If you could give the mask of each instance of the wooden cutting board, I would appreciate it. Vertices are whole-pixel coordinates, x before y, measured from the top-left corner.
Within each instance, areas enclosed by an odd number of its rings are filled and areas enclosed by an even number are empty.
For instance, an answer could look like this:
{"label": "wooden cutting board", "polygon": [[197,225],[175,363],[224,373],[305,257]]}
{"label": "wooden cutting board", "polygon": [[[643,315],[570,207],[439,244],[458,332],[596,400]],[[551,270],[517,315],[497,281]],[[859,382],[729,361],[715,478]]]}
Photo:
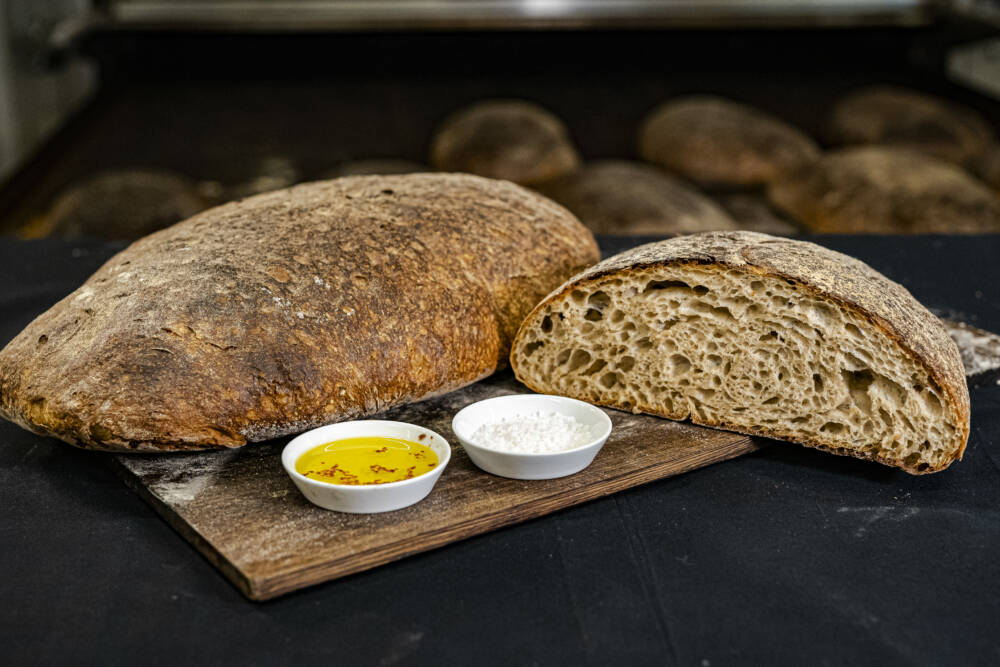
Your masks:
{"label": "wooden cutting board", "polygon": [[453,458],[429,497],[414,506],[385,514],[355,515],[326,511],[309,504],[293,485],[280,464],[280,453],[288,438],[230,451],[158,456],[122,455],[112,458],[128,483],[247,596],[256,600],[267,599],[546,514],[618,491],[758,450],[763,444],[748,437],[648,416],[608,410],[613,423],[613,433],[592,464],[579,474],[556,480],[518,481],[485,474],[472,464],[449,428],[454,413],[469,404],[489,397],[526,391],[508,372],[436,399],[387,411],[378,417],[423,425],[445,436],[453,447]]}

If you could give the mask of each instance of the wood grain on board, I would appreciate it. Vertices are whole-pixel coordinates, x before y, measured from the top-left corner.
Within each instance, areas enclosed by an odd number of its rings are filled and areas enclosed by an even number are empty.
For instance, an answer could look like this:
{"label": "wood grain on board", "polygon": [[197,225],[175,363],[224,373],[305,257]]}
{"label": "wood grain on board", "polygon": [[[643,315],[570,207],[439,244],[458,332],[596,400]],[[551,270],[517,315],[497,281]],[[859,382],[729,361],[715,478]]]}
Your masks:
{"label": "wood grain on board", "polygon": [[655,480],[674,475],[759,449],[763,442],[740,435],[647,416],[608,410],[614,426],[612,434],[590,467],[575,475],[555,480],[521,481],[492,476],[473,466],[449,428],[454,414],[466,405],[489,397],[525,391],[509,374],[503,374],[441,397],[388,411],[378,417],[421,424],[443,435],[453,447],[453,458],[429,497],[414,506],[385,514],[355,515],[327,511],[311,505],[296,489],[280,464],[280,453],[288,438],[230,451],[163,455],[121,455],[113,458],[126,480],[174,527],[251,599],[263,600],[369,568]]}

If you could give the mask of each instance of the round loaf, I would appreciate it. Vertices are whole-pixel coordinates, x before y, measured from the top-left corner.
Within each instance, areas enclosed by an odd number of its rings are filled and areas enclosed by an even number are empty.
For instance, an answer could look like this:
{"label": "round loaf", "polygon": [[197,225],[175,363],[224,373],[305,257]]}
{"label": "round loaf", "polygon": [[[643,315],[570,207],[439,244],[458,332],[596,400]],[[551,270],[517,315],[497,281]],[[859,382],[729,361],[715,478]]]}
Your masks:
{"label": "round loaf", "polygon": [[321,174],[316,180],[324,180],[346,176],[365,175],[394,175],[427,172],[432,171],[428,166],[400,158],[372,158],[345,162]]}
{"label": "round loaf", "polygon": [[784,236],[796,236],[802,233],[801,227],[775,210],[763,193],[736,193],[718,194],[714,198],[723,207],[736,223],[738,229]]}
{"label": "round loaf", "polygon": [[550,289],[600,257],[592,235],[569,212],[553,202],[513,184],[457,174],[420,174],[404,176],[354,177],[305,184],[217,207],[141,240],[111,259],[78,289],[36,319],[0,352],[0,414],[21,425],[83,447],[108,450],[149,451],[234,447],[381,410],[458,388],[488,375],[504,365],[512,338],[523,317]]}
{"label": "round loaf", "polygon": [[690,96],[669,101],[653,111],[642,124],[639,136],[639,152],[642,157],[704,187],[751,187],[766,184],[785,171],[794,170],[816,159],[820,152],[815,142],[798,129],[763,111],[722,98],[707,96]]}
{"label": "round loaf", "polygon": [[814,231],[822,233],[944,233],[948,234],[1000,232],[1000,198],[957,166],[905,149],[872,146],[846,149],[829,153],[815,163],[775,181],[768,189],[769,199],[779,208],[785,211]]}
{"label": "round loaf", "polygon": [[433,137],[430,157],[431,165],[439,170],[471,173],[490,178],[503,179],[526,185],[532,185],[563,176],[579,167],[580,159],[561,120],[538,105],[518,100],[493,100],[478,103],[458,111],[446,119]]}
{"label": "round loaf", "polygon": [[194,182],[179,175],[160,170],[138,169],[106,171],[94,176],[60,194],[46,215],[24,234],[31,237],[72,237],[89,236],[108,239],[126,239],[133,240],[173,224],[207,208],[208,203],[200,194]]}
{"label": "round loaf", "polygon": [[972,161],[970,166],[972,171],[978,178],[981,181],[994,191],[1000,191],[1000,144],[994,143],[988,146],[983,152]]}
{"label": "round loaf", "polygon": [[961,456],[969,434],[969,398],[962,361],[955,344],[938,319],[917,302],[907,290],[856,259],[809,243],[749,232],[714,232],[673,238],[626,251],[585,270],[554,291],[527,316],[513,344],[511,362],[517,378],[536,391],[565,395],[616,408],[646,412],[740,432],[794,441],[815,448],[892,465],[916,474],[939,471]]}
{"label": "round loaf", "polygon": [[834,106],[829,119],[827,132],[831,143],[839,145],[878,144],[908,148],[951,162],[964,163],[978,155],[993,140],[994,133],[987,121],[977,112],[954,103],[909,89],[883,85],[863,88],[846,96]]}
{"label": "round loaf", "polygon": [[736,229],[734,222],[720,206],[692,187],[658,169],[645,164],[608,160],[589,163],[577,172],[537,188],[543,193],[565,206],[595,233],[627,235],[688,233],[713,230]]}

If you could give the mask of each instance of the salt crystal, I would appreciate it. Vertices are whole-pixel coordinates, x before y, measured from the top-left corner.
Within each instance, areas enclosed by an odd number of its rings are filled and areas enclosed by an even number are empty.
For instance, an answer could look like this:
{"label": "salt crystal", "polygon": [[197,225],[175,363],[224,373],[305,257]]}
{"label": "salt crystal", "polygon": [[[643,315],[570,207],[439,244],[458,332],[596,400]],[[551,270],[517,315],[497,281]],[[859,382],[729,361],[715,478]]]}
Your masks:
{"label": "salt crystal", "polygon": [[586,445],[594,439],[594,435],[590,427],[577,421],[572,417],[553,412],[544,413],[540,411],[529,413],[503,417],[498,420],[484,423],[475,430],[471,439],[474,443],[489,449],[517,453],[527,453],[534,454],[563,452]]}

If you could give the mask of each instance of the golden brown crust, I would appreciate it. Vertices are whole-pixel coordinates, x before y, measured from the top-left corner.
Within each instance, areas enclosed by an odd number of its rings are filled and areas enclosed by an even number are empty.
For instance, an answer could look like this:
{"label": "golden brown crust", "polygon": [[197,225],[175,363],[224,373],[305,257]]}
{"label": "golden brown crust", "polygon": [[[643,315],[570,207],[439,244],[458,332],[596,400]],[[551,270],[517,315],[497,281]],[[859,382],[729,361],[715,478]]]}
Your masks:
{"label": "golden brown crust", "polygon": [[722,98],[707,96],[690,96],[672,100],[655,109],[644,121],[639,133],[639,153],[645,160],[661,166],[705,187],[751,187],[766,184],[782,173],[797,169],[819,157],[820,151],[814,141],[798,129],[763,111]]}
{"label": "golden brown crust", "polygon": [[906,149],[872,146],[830,152],[813,164],[775,180],[768,189],[768,197],[776,206],[792,215],[814,231],[824,233],[984,233],[1000,231],[1000,198],[957,166]]}
{"label": "golden brown crust", "polygon": [[589,163],[576,172],[538,187],[539,191],[567,207],[590,229],[596,233],[625,235],[688,233],[713,230],[732,230],[737,228],[735,223],[719,205],[688,184],[650,165],[616,160],[602,160]]}
{"label": "golden brown crust", "polygon": [[139,241],[111,259],[81,287],[31,323],[0,354],[0,414],[21,425],[83,447],[131,451],[233,447],[445,392],[490,374],[505,361],[517,324],[539,299],[568,276],[599,259],[592,235],[561,206],[512,184],[456,174],[419,174],[406,176],[358,177],[306,184],[218,207]]}
{"label": "golden brown crust", "polygon": [[880,85],[863,88],[847,95],[834,106],[829,119],[827,133],[831,143],[842,145],[873,144],[890,145],[914,150],[940,159],[962,164],[978,156],[994,136],[992,128],[980,114],[963,106],[913,90],[892,86]]}
{"label": "golden brown crust", "polygon": [[[832,300],[860,315],[883,332],[928,373],[947,394],[955,423],[963,426],[955,458],[961,459],[969,434],[970,403],[962,359],[955,344],[939,321],[904,288],[857,259],[811,243],[750,232],[716,232],[674,238],[667,241],[640,246],[605,260],[576,275],[540,302],[526,318],[513,345],[515,350],[537,315],[552,302],[580,287],[592,284],[607,276],[621,272],[638,272],[668,265],[695,265],[703,269],[736,270],[793,281],[798,286]],[[901,468],[913,474],[937,471],[944,468],[919,470],[903,461],[889,460],[869,452],[844,451],[817,441],[807,442],[797,439],[801,444],[831,452],[874,460]],[[767,429],[748,430],[727,424],[703,423],[692,413],[690,419],[703,425],[787,440],[789,434]],[[533,386],[518,374],[518,379],[536,391],[545,391],[542,387]],[[642,411],[661,415],[649,405],[637,407]],[[671,418],[685,418],[690,415],[661,414]],[[630,406],[608,405],[622,410]]]}
{"label": "golden brown crust", "polygon": [[580,159],[563,122],[540,106],[520,100],[489,100],[472,105],[456,112],[446,119],[433,137],[430,160],[432,166],[439,170],[471,173],[486,177],[508,180],[525,185],[532,185],[563,176],[579,167]]}

